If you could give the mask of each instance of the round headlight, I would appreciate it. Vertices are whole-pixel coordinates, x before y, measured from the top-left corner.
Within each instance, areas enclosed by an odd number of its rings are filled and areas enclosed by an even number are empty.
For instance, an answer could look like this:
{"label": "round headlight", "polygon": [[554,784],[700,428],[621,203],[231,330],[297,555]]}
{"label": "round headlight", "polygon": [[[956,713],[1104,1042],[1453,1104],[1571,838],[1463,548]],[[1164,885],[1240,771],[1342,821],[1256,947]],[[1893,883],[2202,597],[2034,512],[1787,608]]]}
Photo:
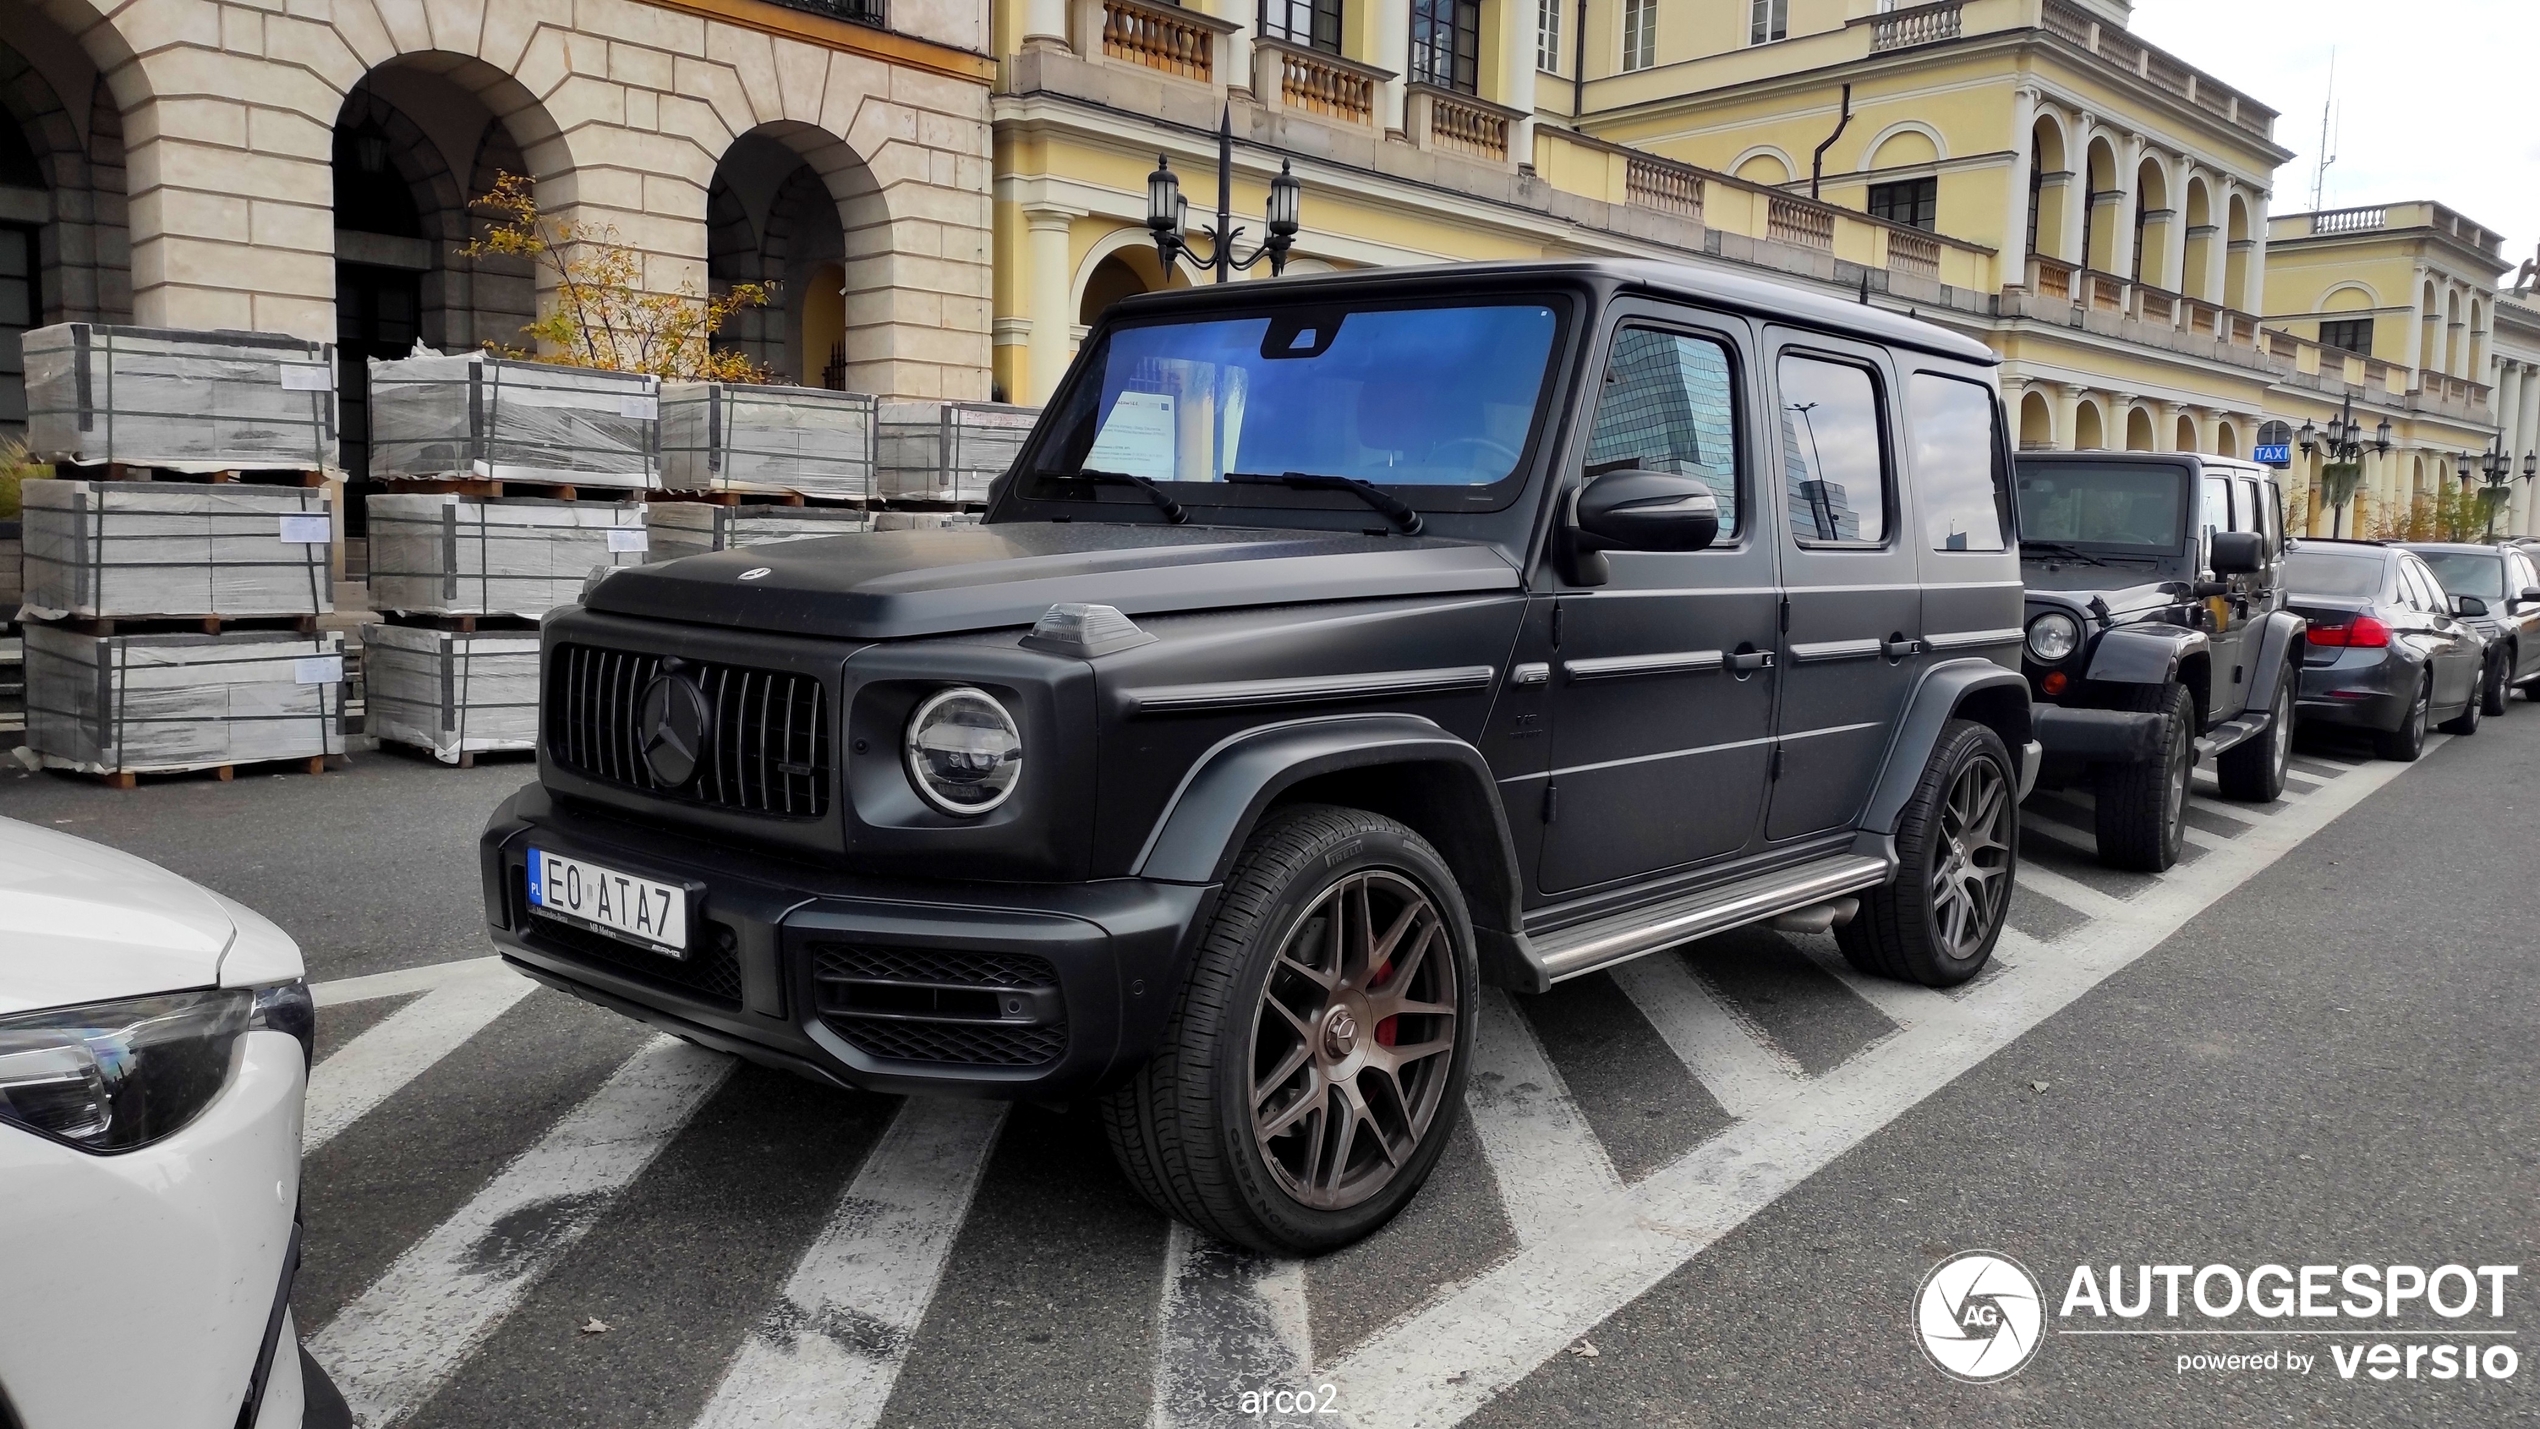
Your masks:
{"label": "round headlight", "polygon": [[906,731],[906,760],[912,783],[932,806],[956,816],[973,816],[995,809],[1010,796],[1019,778],[1023,753],[1018,725],[995,698],[973,687],[954,687],[937,692],[921,703],[911,717]]}
{"label": "round headlight", "polygon": [[2068,658],[2078,647],[2080,640],[2080,626],[2071,616],[2058,612],[2049,612],[2036,617],[2028,626],[2027,647],[2031,655],[2041,663],[2053,664]]}

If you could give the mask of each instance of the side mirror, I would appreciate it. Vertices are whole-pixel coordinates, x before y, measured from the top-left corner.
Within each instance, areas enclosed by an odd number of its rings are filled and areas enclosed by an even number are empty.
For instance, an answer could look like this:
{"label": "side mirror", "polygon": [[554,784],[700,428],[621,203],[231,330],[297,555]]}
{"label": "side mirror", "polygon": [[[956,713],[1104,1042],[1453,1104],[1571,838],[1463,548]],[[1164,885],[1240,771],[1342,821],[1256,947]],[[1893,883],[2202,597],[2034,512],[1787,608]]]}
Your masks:
{"label": "side mirror", "polygon": [[1603,585],[1611,576],[1603,552],[1610,550],[1689,552],[1704,549],[1716,539],[1720,527],[1716,500],[1711,487],[1696,478],[1641,469],[1619,469],[1589,478],[1576,492],[1566,532],[1571,579],[1582,585]]}
{"label": "side mirror", "polygon": [[2540,587],[2526,587],[2520,593],[2518,599],[2526,603],[2540,603]]}
{"label": "side mirror", "polygon": [[2264,570],[2266,563],[2265,538],[2261,533],[2217,531],[2210,537],[2211,565],[2215,574],[2222,576],[2257,574]]}
{"label": "side mirror", "polygon": [[2483,618],[2489,614],[2489,608],[2483,599],[2469,595],[2458,595],[2453,598],[2454,613],[2462,617]]}

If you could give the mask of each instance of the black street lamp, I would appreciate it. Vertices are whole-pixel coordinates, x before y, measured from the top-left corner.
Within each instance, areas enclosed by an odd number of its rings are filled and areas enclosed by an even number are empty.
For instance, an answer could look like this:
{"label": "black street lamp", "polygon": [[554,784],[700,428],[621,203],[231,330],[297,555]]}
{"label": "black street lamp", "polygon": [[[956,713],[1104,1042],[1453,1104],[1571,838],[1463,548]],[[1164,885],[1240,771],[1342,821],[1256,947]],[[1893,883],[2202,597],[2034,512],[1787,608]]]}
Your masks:
{"label": "black street lamp", "polygon": [[[2343,513],[2361,480],[2360,461],[2364,448],[2362,429],[2354,419],[2351,394],[2346,397],[2339,415],[2331,419],[2324,433],[2306,419],[2298,437],[2305,456],[2318,452],[2326,456],[2321,475],[2324,492],[2331,494],[2331,504],[2336,513],[2333,531],[2342,539]],[[2374,452],[2385,454],[2390,450],[2391,424],[2384,418],[2374,432],[2372,446]]]}
{"label": "black street lamp", "polygon": [[1221,112],[1218,153],[1218,204],[1215,224],[1198,230],[1211,242],[1209,255],[1203,258],[1184,234],[1188,228],[1188,204],[1165,155],[1159,155],[1159,168],[1149,176],[1147,224],[1153,234],[1163,266],[1168,276],[1177,261],[1188,261],[1196,269],[1215,272],[1215,282],[1228,282],[1233,271],[1248,270],[1266,258],[1274,275],[1280,274],[1300,225],[1302,186],[1283,157],[1281,172],[1271,181],[1265,215],[1267,238],[1248,256],[1237,258],[1234,245],[1245,230],[1231,225],[1231,109]]}
{"label": "black street lamp", "polygon": [[[2493,541],[2495,517],[2515,476],[2513,459],[2501,448],[2501,434],[2478,460],[2478,472],[2486,489],[2482,493],[2487,515],[2487,539]],[[2468,458],[2464,454],[2462,464],[2465,483],[2467,479]]]}

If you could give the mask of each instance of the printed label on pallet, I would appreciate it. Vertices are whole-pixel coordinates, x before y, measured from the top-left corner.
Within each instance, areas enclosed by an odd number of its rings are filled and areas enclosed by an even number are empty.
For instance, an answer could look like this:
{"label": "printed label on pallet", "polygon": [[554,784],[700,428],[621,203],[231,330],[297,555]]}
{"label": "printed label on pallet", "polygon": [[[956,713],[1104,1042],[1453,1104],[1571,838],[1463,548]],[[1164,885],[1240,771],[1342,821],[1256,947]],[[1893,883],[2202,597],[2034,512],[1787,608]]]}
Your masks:
{"label": "printed label on pallet", "polygon": [[328,544],[331,540],[331,516],[324,514],[286,514],[279,517],[279,540],[284,543],[305,544]]}

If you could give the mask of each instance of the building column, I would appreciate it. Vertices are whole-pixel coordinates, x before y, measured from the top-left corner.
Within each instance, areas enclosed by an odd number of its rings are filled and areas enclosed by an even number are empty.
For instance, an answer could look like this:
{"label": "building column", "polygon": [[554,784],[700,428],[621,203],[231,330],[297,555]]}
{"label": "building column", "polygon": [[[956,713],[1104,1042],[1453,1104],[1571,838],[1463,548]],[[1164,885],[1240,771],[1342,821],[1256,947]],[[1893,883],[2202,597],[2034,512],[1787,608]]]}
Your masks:
{"label": "building column", "polygon": [[1409,0],[1373,0],[1367,7],[1371,12],[1374,29],[1371,37],[1370,62],[1396,76],[1383,84],[1379,102],[1381,126],[1390,134],[1399,135],[1406,131],[1406,85],[1409,81],[1409,47],[1410,15]]}
{"label": "building column", "polygon": [[2078,415],[2081,398],[2085,389],[2079,384],[2063,383],[2055,385],[2053,396],[2056,427],[2054,445],[2056,450],[2071,451],[2076,450]]}
{"label": "building column", "polygon": [[[2520,454],[2540,450],[2540,369],[2524,364],[2524,399],[2520,405],[2518,440],[2514,443],[2518,473]],[[2522,534],[2540,534],[2540,494],[2533,491],[2534,483],[2521,483],[2526,495],[2526,519]]]}
{"label": "building column", "polygon": [[2153,448],[2156,452],[2177,452],[2176,432],[2179,419],[2187,410],[2183,404],[2168,402],[2154,403]]}
{"label": "building column", "polygon": [[1077,215],[1073,210],[1033,206],[1023,212],[1027,224],[1026,273],[1028,286],[1023,305],[1030,324],[1024,388],[1013,399],[1025,405],[1043,405],[1054,391],[1069,362],[1074,313],[1070,311],[1072,222]]}
{"label": "building column", "polygon": [[1235,23],[1239,27],[1225,36],[1225,69],[1220,79],[1228,88],[1249,94],[1253,83],[1252,44],[1259,15],[1259,0],[1200,0],[1195,7],[1218,18]]}
{"label": "building column", "polygon": [[1065,49],[1069,47],[1068,0],[1025,0],[1022,41],[1028,47],[1047,47]]}
{"label": "building column", "polygon": [[2199,440],[2199,451],[2207,453],[2219,453],[2219,431],[2224,414],[2213,409],[2197,409],[2195,417]]}
{"label": "building column", "polygon": [[[2015,90],[2012,116],[2013,158],[2009,173],[2009,217],[1999,255],[1996,288],[2027,284],[2028,230],[2030,194],[2034,164],[2034,138],[2037,92],[2024,86]],[[2039,199],[2041,206],[2047,199],[2041,192]]]}
{"label": "building column", "polygon": [[2108,215],[2110,263],[2105,271],[2129,279],[2134,271],[2135,232],[2136,213],[2142,197],[2139,191],[2139,174],[2145,146],[2140,136],[2128,136],[2119,149],[2116,174],[2118,199]]}
{"label": "building column", "polygon": [[1510,124],[1509,155],[1514,162],[1531,168],[1534,150],[1533,140],[1539,13],[1535,0],[1501,0],[1503,43],[1499,102],[1525,114]]}
{"label": "building column", "polygon": [[2247,250],[2242,256],[2244,267],[2241,288],[2244,301],[2241,305],[2247,312],[2260,313],[2266,309],[2265,284],[2269,199],[2262,191],[2251,196],[2251,233]]}
{"label": "building column", "polygon": [[2089,266],[2090,256],[2087,238],[2091,205],[2088,151],[2090,136],[2082,116],[2077,115],[2066,137],[2066,160],[2068,177],[2063,185],[2061,198],[2063,211],[2058,257],[2082,267]]}

